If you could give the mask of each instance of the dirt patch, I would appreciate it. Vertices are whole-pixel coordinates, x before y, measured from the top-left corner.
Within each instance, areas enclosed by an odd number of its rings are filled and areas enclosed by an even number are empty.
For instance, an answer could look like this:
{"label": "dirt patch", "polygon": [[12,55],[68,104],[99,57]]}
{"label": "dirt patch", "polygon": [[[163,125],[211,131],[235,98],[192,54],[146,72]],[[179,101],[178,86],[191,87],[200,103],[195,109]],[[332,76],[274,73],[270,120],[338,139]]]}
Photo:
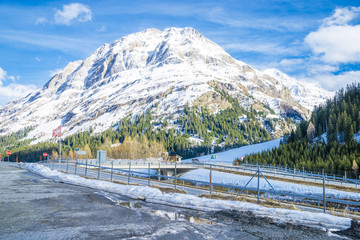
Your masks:
{"label": "dirt patch", "polygon": [[[220,210],[222,211],[211,212],[209,215],[210,219],[214,219],[215,221],[228,222],[235,222],[243,226],[245,230],[252,227],[259,228],[255,231],[262,231],[258,229],[261,229],[270,233],[272,229],[274,231],[281,232],[292,233],[292,235],[281,235],[281,239],[320,239],[327,238],[324,230],[307,226],[300,225],[296,225],[291,223],[284,223],[276,221],[268,217],[262,217],[254,215],[252,212],[248,211],[226,210]],[[279,236],[271,236],[271,234],[267,237],[270,239],[277,239]]]}
{"label": "dirt patch", "polygon": [[334,232],[334,233],[351,238],[352,239],[360,239],[360,222],[356,220],[353,220],[352,219],[350,228],[349,228],[345,230]]}
{"label": "dirt patch", "polygon": [[188,193],[184,190],[181,190],[172,188],[168,188],[155,186],[151,186],[158,189],[163,193],[175,193],[186,194]]}

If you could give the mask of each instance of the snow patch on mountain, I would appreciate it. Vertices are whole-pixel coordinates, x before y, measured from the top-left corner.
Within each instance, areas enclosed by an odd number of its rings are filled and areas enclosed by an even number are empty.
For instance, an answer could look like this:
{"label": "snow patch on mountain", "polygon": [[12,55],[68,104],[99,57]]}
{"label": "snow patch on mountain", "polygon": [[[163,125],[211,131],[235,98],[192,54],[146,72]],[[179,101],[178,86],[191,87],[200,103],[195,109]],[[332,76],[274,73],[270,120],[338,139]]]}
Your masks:
{"label": "snow patch on mountain", "polygon": [[[249,109],[258,107],[263,112],[270,108],[278,115],[293,115],[303,118],[309,117],[310,112],[302,106],[301,96],[308,93],[304,91],[297,95],[288,90],[285,80],[279,79],[282,75],[271,77],[269,72],[263,73],[240,61],[233,58],[219,46],[202,35],[193,28],[169,28],[162,31],[155,29],[150,29],[124,37],[110,44],[105,44],[96,50],[92,55],[85,59],[69,63],[64,69],[48,81],[41,90],[36,91],[21,99],[0,108],[0,136],[23,129],[28,126],[33,126],[34,130],[29,133],[27,139],[36,139],[34,143],[51,139],[52,130],[62,123],[64,136],[87,130],[92,126],[95,132],[102,132],[124,117],[130,115],[134,116],[150,109],[154,117],[159,119],[164,117],[176,119],[186,104],[192,105],[202,97],[206,98],[205,105],[214,105],[215,112],[220,109],[220,104],[216,104],[216,97],[221,98],[218,90],[226,91],[231,96],[237,99],[244,108]],[[323,95],[319,96],[315,90],[317,95],[305,95],[308,102],[319,102]]]}
{"label": "snow patch on mountain", "polygon": [[328,99],[332,98],[335,94],[335,92],[331,92],[326,90],[322,88],[316,83],[301,82],[276,69],[266,69],[263,73],[268,75],[278,80],[281,85],[279,87],[282,85],[287,87],[289,89],[292,96],[298,103],[312,111],[314,107],[323,103]]}

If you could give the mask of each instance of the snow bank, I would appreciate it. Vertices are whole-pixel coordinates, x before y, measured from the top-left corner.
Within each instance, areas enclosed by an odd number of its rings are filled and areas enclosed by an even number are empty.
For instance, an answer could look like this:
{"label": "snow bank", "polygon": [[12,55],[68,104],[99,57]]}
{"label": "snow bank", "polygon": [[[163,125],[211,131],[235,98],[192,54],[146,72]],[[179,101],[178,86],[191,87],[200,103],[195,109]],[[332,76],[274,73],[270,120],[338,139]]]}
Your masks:
{"label": "snow bank", "polygon": [[57,181],[101,190],[115,193],[135,199],[142,199],[148,202],[156,203],[207,211],[222,210],[229,209],[241,211],[250,211],[256,215],[271,218],[277,221],[285,223],[291,223],[317,227],[322,227],[332,229],[345,229],[350,227],[351,223],[351,219],[347,218],[334,216],[322,213],[316,213],[276,208],[269,208],[260,206],[255,204],[236,201],[217,200],[202,198],[196,196],[184,194],[170,193],[165,194],[155,188],[139,186],[134,186],[117,184],[105,181],[86,179],[78,176],[62,173],[44,166],[32,163],[22,165],[24,168],[32,172]]}

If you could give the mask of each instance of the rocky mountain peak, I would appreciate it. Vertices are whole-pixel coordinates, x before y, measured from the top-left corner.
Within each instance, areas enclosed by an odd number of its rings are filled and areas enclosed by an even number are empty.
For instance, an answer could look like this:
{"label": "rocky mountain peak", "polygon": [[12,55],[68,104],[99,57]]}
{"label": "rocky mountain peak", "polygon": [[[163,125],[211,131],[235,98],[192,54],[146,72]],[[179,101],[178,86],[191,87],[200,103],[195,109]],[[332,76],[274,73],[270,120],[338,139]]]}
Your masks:
{"label": "rocky mountain peak", "polygon": [[4,134],[19,130],[29,125],[36,126],[27,138],[45,139],[50,137],[51,129],[62,123],[65,136],[97,125],[96,131],[102,131],[129,114],[136,115],[150,109],[155,117],[160,118],[172,116],[176,117],[185,105],[198,105],[204,104],[212,108],[213,112],[229,107],[229,103],[220,96],[219,90],[225,91],[247,109],[254,108],[263,111],[272,111],[278,115],[290,114],[299,118],[305,118],[309,116],[309,112],[296,97],[292,79],[285,81],[289,76],[274,74],[269,71],[261,72],[246,64],[233,58],[219,46],[202,35],[193,28],[169,28],[162,31],[155,29],[149,29],[123,37],[110,44],[104,44],[86,59],[69,63],[66,67],[52,78],[42,89],[8,105],[0,108],[0,127]]}

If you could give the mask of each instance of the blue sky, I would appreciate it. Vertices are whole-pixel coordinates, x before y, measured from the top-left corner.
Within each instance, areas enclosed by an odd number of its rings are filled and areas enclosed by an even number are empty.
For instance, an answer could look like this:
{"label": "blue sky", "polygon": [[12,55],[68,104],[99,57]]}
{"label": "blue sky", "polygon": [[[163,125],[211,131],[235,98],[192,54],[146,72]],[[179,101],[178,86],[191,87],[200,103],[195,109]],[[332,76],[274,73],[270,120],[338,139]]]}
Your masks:
{"label": "blue sky", "polygon": [[302,81],[318,82],[322,87],[332,91],[360,79],[360,1],[337,1],[271,1],[261,0],[245,1],[239,0],[207,1],[153,1],[137,0],[127,1],[115,0],[93,1],[13,1],[1,0],[0,5],[0,106],[26,95],[33,90],[41,87],[60,69],[65,67],[69,62],[85,58],[104,43],[110,43],[124,36],[149,28],[157,28],[161,30],[170,27],[192,27],[208,38],[221,46],[236,59],[243,61],[260,70],[268,68],[276,68]]}

